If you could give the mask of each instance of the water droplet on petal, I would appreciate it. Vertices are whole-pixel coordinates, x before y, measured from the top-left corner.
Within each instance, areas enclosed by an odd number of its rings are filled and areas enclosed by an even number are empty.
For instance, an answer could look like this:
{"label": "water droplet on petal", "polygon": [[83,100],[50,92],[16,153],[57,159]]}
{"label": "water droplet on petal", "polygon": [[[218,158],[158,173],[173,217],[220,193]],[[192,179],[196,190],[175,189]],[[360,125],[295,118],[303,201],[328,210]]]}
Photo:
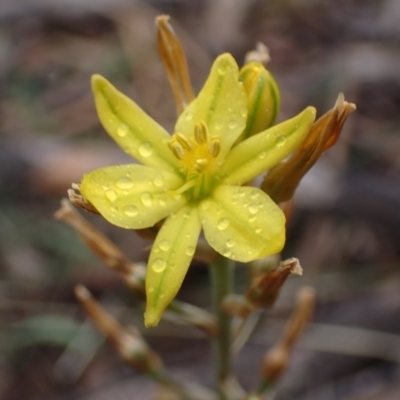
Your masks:
{"label": "water droplet on petal", "polygon": [[164,271],[166,267],[166,263],[165,260],[161,259],[162,258],[158,258],[154,260],[151,267],[152,267],[153,271],[159,273]]}
{"label": "water droplet on petal", "polygon": [[164,179],[162,175],[161,174],[157,174],[159,175],[156,175],[153,181],[153,182],[156,187],[162,187],[164,183]]}
{"label": "water droplet on petal", "polygon": [[148,291],[149,293],[153,293],[154,291],[154,287],[153,286],[149,286]]}
{"label": "water droplet on petal", "polygon": [[222,251],[222,255],[225,257],[228,257],[228,259],[231,255],[231,251],[229,249],[225,249]]}
{"label": "water droplet on petal", "polygon": [[166,240],[162,240],[159,245],[160,249],[164,251],[168,251],[170,249],[170,245],[168,241]]}
{"label": "water droplet on petal", "polygon": [[275,145],[278,147],[282,147],[286,142],[286,137],[284,136],[279,136],[275,141]]}
{"label": "water droplet on petal", "polygon": [[147,142],[144,143],[140,145],[138,150],[140,155],[145,158],[150,156],[153,152],[153,148],[151,144]]}
{"label": "water droplet on petal", "polygon": [[230,222],[227,218],[223,218],[219,220],[217,224],[217,228],[222,231],[226,229],[229,226]]}
{"label": "water droplet on petal", "polygon": [[193,113],[189,111],[190,112],[187,112],[185,113],[185,117],[186,121],[191,121],[193,118]]}
{"label": "water droplet on petal", "polygon": [[241,116],[245,118],[246,118],[248,114],[248,110],[247,107],[242,107],[240,111]]}
{"label": "water droplet on petal", "polygon": [[234,247],[235,245],[235,241],[232,239],[227,239],[226,244],[227,247],[230,248]]}
{"label": "water droplet on petal", "polygon": [[248,211],[252,214],[254,214],[258,213],[259,209],[259,206],[256,204],[251,204],[248,209],[250,210]]}
{"label": "water droplet on petal", "polygon": [[262,232],[262,228],[257,228],[255,231],[256,234],[260,234]]}
{"label": "water droplet on petal", "polygon": [[231,120],[228,125],[229,128],[232,129],[236,128],[237,124],[237,121],[235,120]]}
{"label": "water droplet on petal", "polygon": [[258,198],[260,194],[259,190],[255,189],[253,189],[250,194],[250,196],[253,200],[254,199]]}
{"label": "water droplet on petal", "polygon": [[123,210],[123,212],[126,216],[131,217],[136,217],[134,216],[138,215],[139,211],[137,207],[132,205],[127,205]]}
{"label": "water droplet on petal", "polygon": [[165,206],[166,204],[166,196],[164,195],[160,195],[158,199],[158,202],[160,206]]}
{"label": "water droplet on petal", "polygon": [[210,205],[210,201],[208,200],[206,200],[202,202],[201,205],[201,209],[205,211],[209,209]]}
{"label": "water droplet on petal", "polygon": [[151,207],[153,203],[152,197],[150,193],[146,192],[141,195],[141,202],[147,207]]}
{"label": "water droplet on petal", "polygon": [[226,67],[224,66],[222,66],[218,68],[218,74],[222,76],[225,75],[226,71]]}
{"label": "water droplet on petal", "polygon": [[125,137],[127,134],[129,130],[128,126],[126,124],[122,124],[118,127],[117,131],[117,135],[121,137]]}
{"label": "water droplet on petal", "polygon": [[259,156],[258,154],[259,159],[264,159],[266,156],[266,152],[264,151],[260,153],[259,152]]}
{"label": "water droplet on petal", "polygon": [[188,247],[187,247],[186,251],[186,255],[189,256],[193,256],[195,252],[195,248],[191,246],[190,246]]}
{"label": "water droplet on petal", "polygon": [[117,199],[117,195],[115,191],[113,190],[107,190],[105,194],[109,201],[113,202]]}
{"label": "water droplet on petal", "polygon": [[221,119],[217,119],[215,122],[215,128],[216,130],[220,130],[223,126],[223,121]]}
{"label": "water droplet on petal", "polygon": [[123,190],[130,189],[134,186],[134,182],[129,178],[127,177],[123,177],[119,179],[118,179],[115,184],[117,187]]}

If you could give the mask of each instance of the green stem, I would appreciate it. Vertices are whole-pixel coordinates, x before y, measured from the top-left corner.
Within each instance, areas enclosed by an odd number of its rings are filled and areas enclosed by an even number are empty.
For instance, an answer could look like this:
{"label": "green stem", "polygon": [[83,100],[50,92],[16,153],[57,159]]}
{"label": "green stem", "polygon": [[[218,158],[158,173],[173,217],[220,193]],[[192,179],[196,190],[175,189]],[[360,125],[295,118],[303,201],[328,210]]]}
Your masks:
{"label": "green stem", "polygon": [[232,360],[231,345],[232,340],[231,335],[231,316],[221,310],[221,302],[226,296],[232,292],[233,282],[233,268],[232,261],[222,256],[219,260],[212,264],[210,268],[211,272],[212,294],[216,320],[217,322],[218,334],[214,341],[214,361],[217,381],[220,389],[220,399],[225,400],[225,395],[221,392],[221,387],[231,375],[231,364]]}

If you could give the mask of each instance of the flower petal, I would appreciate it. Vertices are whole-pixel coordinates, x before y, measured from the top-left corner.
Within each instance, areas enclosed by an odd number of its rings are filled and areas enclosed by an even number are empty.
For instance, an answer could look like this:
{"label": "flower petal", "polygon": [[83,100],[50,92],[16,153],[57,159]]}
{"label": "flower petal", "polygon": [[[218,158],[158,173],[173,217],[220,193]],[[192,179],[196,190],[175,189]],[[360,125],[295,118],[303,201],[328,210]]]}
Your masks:
{"label": "flower petal", "polygon": [[227,176],[223,179],[225,184],[241,184],[249,181],[277,164],[299,146],[307,135],[314,121],[316,112],[314,107],[307,107],[304,111],[292,118],[249,138],[240,143],[231,150],[226,159],[223,167]]}
{"label": "flower petal", "polygon": [[215,61],[213,65],[209,76],[204,86],[197,97],[186,109],[180,116],[175,127],[176,132],[181,132],[189,138],[193,139],[195,125],[203,121],[207,124],[210,136],[218,136],[221,141],[221,145],[220,158],[225,155],[239,136],[245,127],[247,112],[247,101],[245,92],[243,87],[239,80],[238,66],[233,58],[230,54],[222,54]]}
{"label": "flower petal", "polygon": [[285,240],[285,216],[279,207],[263,192],[259,188],[249,187],[223,186],[218,187],[209,198],[202,201],[199,208],[199,214],[205,236],[209,244],[219,253],[226,257],[242,262],[246,262],[279,252],[283,248]]}
{"label": "flower petal", "polygon": [[140,229],[150,227],[184,205],[186,201],[183,195],[174,195],[172,191],[181,186],[183,182],[179,177],[172,173],[140,165],[133,164],[108,167],[96,170],[84,176],[80,188],[82,195],[93,204],[103,217],[113,224],[128,229]]}
{"label": "flower petal", "polygon": [[93,75],[92,80],[92,88],[94,95],[97,112],[102,125],[123,150],[145,165],[156,168],[166,169],[171,171],[178,170],[178,163],[167,145],[170,135],[158,124],[150,117],[134,102],[116,89],[113,85],[100,75]]}
{"label": "flower petal", "polygon": [[146,327],[157,326],[163,312],[176,295],[180,288],[194,254],[201,228],[199,219],[197,206],[192,206],[188,205],[167,219],[161,228],[153,245],[148,264],[146,280],[146,289],[147,297],[145,317],[145,323]]}

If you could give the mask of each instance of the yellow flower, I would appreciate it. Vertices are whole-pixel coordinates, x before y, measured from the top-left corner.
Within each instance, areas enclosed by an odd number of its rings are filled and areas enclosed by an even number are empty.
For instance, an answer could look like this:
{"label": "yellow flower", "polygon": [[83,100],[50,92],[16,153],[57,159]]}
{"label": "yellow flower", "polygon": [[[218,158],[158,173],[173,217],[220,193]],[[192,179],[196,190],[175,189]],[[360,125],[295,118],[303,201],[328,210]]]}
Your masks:
{"label": "yellow flower", "polygon": [[237,261],[246,262],[278,252],[282,249],[285,239],[285,217],[279,207],[261,189],[242,185],[274,166],[299,146],[307,134],[315,118],[315,108],[309,107],[295,117],[249,138],[233,146],[245,128],[248,113],[246,93],[240,80],[238,66],[230,54],[223,54],[216,59],[203,89],[179,116],[175,128],[175,133],[171,136],[131,100],[117,90],[105,79],[97,75],[93,76],[92,83],[98,115],[104,127],[119,145],[143,165],[135,164],[115,166],[99,169],[84,176],[80,188],[82,194],[111,223],[127,229],[140,229],[150,227],[161,220],[165,220],[155,240],[148,262],[146,281],[147,305],[145,316],[145,326],[156,326],[162,313],[178,292],[194,254],[201,230],[212,248],[224,256]]}

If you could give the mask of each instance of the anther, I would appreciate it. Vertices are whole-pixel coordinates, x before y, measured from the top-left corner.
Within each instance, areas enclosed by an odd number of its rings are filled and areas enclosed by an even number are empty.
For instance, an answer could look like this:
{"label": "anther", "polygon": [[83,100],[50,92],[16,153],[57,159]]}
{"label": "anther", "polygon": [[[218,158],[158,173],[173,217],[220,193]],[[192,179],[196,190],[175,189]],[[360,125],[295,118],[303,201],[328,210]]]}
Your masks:
{"label": "anther", "polygon": [[204,171],[208,164],[208,160],[203,158],[201,159],[197,159],[195,162],[194,166],[196,170],[198,173],[202,173]]}
{"label": "anther", "polygon": [[196,124],[194,128],[194,135],[195,139],[198,144],[205,143],[208,141],[208,128],[205,122],[204,121],[200,121],[202,122]]}
{"label": "anther", "polygon": [[220,142],[219,138],[215,137],[212,137],[209,146],[209,151],[210,155],[214,158],[216,158],[220,152]]}
{"label": "anther", "polygon": [[192,150],[192,146],[190,142],[182,133],[178,132],[173,135],[173,136],[185,150],[190,151]]}
{"label": "anther", "polygon": [[174,155],[177,159],[182,160],[185,154],[185,151],[182,145],[177,141],[173,139],[172,139],[168,142],[168,146]]}

